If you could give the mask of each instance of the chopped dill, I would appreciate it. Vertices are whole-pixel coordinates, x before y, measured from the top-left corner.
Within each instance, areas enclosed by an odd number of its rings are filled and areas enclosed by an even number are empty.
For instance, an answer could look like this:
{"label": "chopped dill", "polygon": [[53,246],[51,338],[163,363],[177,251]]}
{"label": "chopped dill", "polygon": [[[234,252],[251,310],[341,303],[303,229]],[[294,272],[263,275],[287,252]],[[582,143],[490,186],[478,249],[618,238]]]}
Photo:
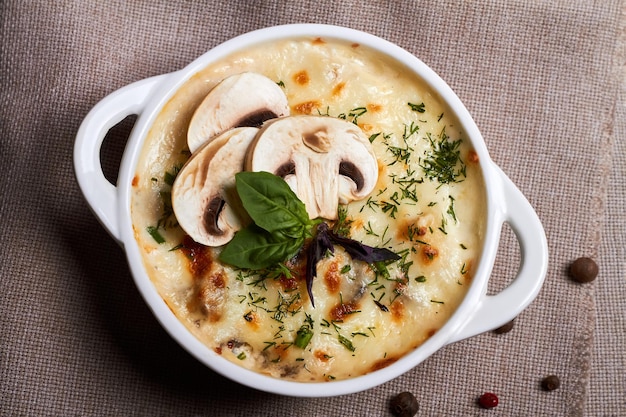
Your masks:
{"label": "chopped dill", "polygon": [[425,151],[425,157],[420,159],[420,164],[427,178],[431,180],[436,180],[441,184],[460,182],[466,177],[466,166],[460,156],[460,147],[462,140],[451,141],[445,132],[445,126],[438,137],[438,140],[434,139],[430,133],[427,134],[427,139],[430,143],[430,150]]}
{"label": "chopped dill", "polygon": [[350,231],[351,225],[353,221],[352,219],[348,218],[348,214],[346,206],[339,205],[337,210],[337,214],[338,218],[333,227],[333,232],[341,236],[348,237],[350,236]]}
{"label": "chopped dill", "polygon": [[455,223],[459,223],[458,222],[455,211],[454,210],[454,201],[455,201],[454,197],[450,196],[449,195],[450,203],[450,204],[447,210],[447,212],[453,219]]}
{"label": "chopped dill", "polygon": [[357,123],[358,125],[358,118],[367,112],[367,108],[360,106],[362,107],[357,107],[352,109],[346,114],[347,113],[342,113],[337,116],[338,118],[349,121],[356,125]]}
{"label": "chopped dill", "polygon": [[425,105],[423,102],[419,104],[414,104],[409,102],[408,105],[411,109],[411,110],[419,113],[423,113],[427,110],[425,110]]}

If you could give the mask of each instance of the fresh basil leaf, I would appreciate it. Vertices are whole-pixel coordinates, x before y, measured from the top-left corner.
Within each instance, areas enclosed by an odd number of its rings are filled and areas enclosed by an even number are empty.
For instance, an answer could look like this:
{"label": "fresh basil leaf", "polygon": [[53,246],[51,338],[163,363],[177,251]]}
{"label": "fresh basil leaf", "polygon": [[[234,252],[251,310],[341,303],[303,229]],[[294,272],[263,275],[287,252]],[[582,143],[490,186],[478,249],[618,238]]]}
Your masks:
{"label": "fresh basil leaf", "polygon": [[266,172],[254,172],[244,171],[236,174],[236,188],[243,205],[250,216],[258,226],[270,232],[275,232],[281,230],[297,230],[301,226],[311,224],[305,206],[282,178]]}
{"label": "fresh basil leaf", "polygon": [[270,267],[295,255],[303,244],[305,237],[285,239],[279,234],[272,234],[252,223],[251,225],[237,232],[229,243],[224,248],[219,257],[222,262],[226,263],[239,268],[250,269],[256,270]]}
{"label": "fresh basil leaf", "polygon": [[281,229],[271,232],[275,236],[277,240],[292,239],[298,239],[302,237],[310,237],[310,232],[307,226],[302,224],[287,228]]}

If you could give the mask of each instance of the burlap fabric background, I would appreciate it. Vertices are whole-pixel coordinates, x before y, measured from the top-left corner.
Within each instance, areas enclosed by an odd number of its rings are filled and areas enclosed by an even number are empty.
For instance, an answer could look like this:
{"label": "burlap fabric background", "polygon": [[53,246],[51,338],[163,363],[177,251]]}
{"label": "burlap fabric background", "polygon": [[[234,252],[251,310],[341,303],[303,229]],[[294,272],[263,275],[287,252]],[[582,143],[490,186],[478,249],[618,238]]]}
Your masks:
{"label": "burlap fabric background", "polygon": [[[4,0],[0,9],[0,415],[292,416],[389,415],[388,400],[399,391],[411,390],[421,402],[420,416],[626,416],[626,294],[625,249],[626,106],[623,1],[469,1],[352,1],[278,2],[153,0],[130,2],[73,1],[39,2]],[[300,22],[331,23],[364,30],[388,39],[411,51],[438,72],[465,102],[486,139],[493,158],[528,197],[546,226],[551,258],[546,284],[536,301],[520,315],[513,331],[502,336],[488,333],[450,345],[402,377],[360,394],[321,399],[298,399],[266,394],[245,388],[205,368],[169,338],[149,312],[133,284],[123,252],[93,218],[75,182],[72,161],[73,139],[84,116],[102,97],[133,81],[179,69],[207,50],[232,36],[270,25]],[[497,293],[514,275],[519,256],[512,233],[505,230],[490,290]],[[567,279],[567,264],[583,254],[597,259],[602,270],[596,282],[580,286]],[[114,180],[118,162],[131,121],[126,122],[107,139],[103,160],[107,175]],[[485,390],[499,393],[501,404],[492,411],[478,409],[474,400]],[[559,374],[563,386],[553,393],[540,390],[540,379],[547,374]]]}

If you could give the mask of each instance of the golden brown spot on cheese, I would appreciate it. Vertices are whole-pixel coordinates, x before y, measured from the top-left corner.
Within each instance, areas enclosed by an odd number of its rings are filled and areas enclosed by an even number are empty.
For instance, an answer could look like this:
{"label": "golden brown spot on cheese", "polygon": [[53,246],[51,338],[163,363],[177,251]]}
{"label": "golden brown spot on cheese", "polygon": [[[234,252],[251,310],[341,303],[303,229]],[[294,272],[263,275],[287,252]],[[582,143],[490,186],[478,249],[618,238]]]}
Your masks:
{"label": "golden brown spot on cheese", "polygon": [[246,313],[243,317],[245,321],[248,326],[255,330],[259,328],[259,326],[260,320],[258,315],[254,312],[250,311],[250,312]]}
{"label": "golden brown spot on cheese", "polygon": [[358,311],[358,303],[346,303],[348,304],[341,303],[331,309],[330,314],[331,319],[335,321],[342,321],[348,316]]}
{"label": "golden brown spot on cheese", "polygon": [[292,291],[298,288],[299,284],[298,280],[293,276],[289,277],[285,276],[287,275],[283,275],[279,278],[279,282],[283,290],[287,292]]}
{"label": "golden brown spot on cheese", "polygon": [[221,289],[225,288],[225,284],[224,273],[220,272],[221,273],[217,273],[210,276],[208,281],[212,287],[217,289]]}
{"label": "golden brown spot on cheese", "polygon": [[427,227],[418,225],[418,219],[414,218],[410,218],[405,220],[398,220],[398,226],[396,235],[399,240],[404,240],[413,241],[418,240],[422,237],[427,233],[428,229]]}
{"label": "golden brown spot on cheese", "polygon": [[188,304],[189,310],[202,312],[207,318],[209,322],[216,322],[220,320],[222,316],[224,303],[226,302],[225,291],[226,283],[224,271],[220,271],[196,280],[194,288],[195,296],[191,298]]}
{"label": "golden brown spot on cheese", "polygon": [[331,355],[325,352],[320,350],[317,350],[313,353],[315,358],[323,362],[327,362],[330,358],[331,360]]}
{"label": "golden brown spot on cheese", "polygon": [[353,48],[357,48],[361,45],[358,43],[352,43],[351,46]]}
{"label": "golden brown spot on cheese", "polygon": [[313,110],[320,107],[321,105],[319,101],[315,100],[310,100],[312,101],[309,101],[297,104],[293,107],[296,113],[305,114],[311,114]]}
{"label": "golden brown spot on cheese", "polygon": [[310,78],[307,71],[306,70],[302,70],[298,72],[293,76],[293,80],[298,84],[302,86],[309,84]]}
{"label": "golden brown spot on cheese", "polygon": [[363,229],[365,223],[363,219],[362,218],[359,218],[352,220],[351,226],[351,230],[353,230],[354,231]]}
{"label": "golden brown spot on cheese", "polygon": [[331,93],[333,97],[336,97],[340,95],[344,89],[346,84],[345,82],[341,82],[336,85],[333,88]]}
{"label": "golden brown spot on cheese", "polygon": [[312,42],[312,44],[317,45],[321,45],[327,43],[320,37],[316,37]]}
{"label": "golden brown spot on cheese", "polygon": [[378,112],[382,110],[382,105],[373,103],[371,103],[366,105],[367,110],[371,112]]}
{"label": "golden brown spot on cheese", "polygon": [[395,282],[395,286],[394,291],[399,295],[400,295],[404,294],[407,288],[406,279],[407,278],[403,278],[406,280],[404,282],[400,281]]}
{"label": "golden brown spot on cheese", "polygon": [[293,312],[294,313],[299,311],[302,307],[304,303],[303,299],[302,298],[298,298],[298,299],[294,301],[289,305],[288,310],[289,312]]}
{"label": "golden brown spot on cheese", "polygon": [[468,153],[468,155],[467,160],[471,163],[478,163],[479,161],[479,157],[475,150],[470,150]]}
{"label": "golden brown spot on cheese", "polygon": [[430,245],[427,245],[422,248],[422,257],[423,261],[427,264],[432,262],[436,259],[439,254],[438,250]]}
{"label": "golden brown spot on cheese", "polygon": [[368,123],[359,123],[359,127],[367,134],[371,134],[374,128],[374,126]]}
{"label": "golden brown spot on cheese", "polygon": [[302,281],[305,279],[306,271],[306,255],[304,251],[301,251],[294,257],[290,259],[285,262],[285,266],[291,271],[292,277],[298,281]]}
{"label": "golden brown spot on cheese", "polygon": [[196,242],[190,237],[187,235],[183,240],[181,250],[189,260],[189,269],[193,276],[196,277],[200,276],[211,267],[213,260],[209,248]]}
{"label": "golden brown spot on cheese", "polygon": [[222,347],[220,346],[218,346],[214,348],[214,350],[217,354],[221,355],[222,353]]}
{"label": "golden brown spot on cheese", "polygon": [[430,329],[427,333],[427,337],[429,337],[429,338],[433,336],[438,330],[437,328],[432,328],[434,329]]}
{"label": "golden brown spot on cheese", "polygon": [[339,273],[338,263],[335,261],[331,261],[326,272],[324,275],[324,282],[330,293],[337,293],[339,290],[341,281],[341,277]]}
{"label": "golden brown spot on cheese", "polygon": [[392,317],[395,322],[402,323],[404,315],[405,315],[405,307],[404,303],[400,300],[396,299],[389,307],[390,312],[392,313]]}
{"label": "golden brown spot on cheese", "polygon": [[376,361],[371,367],[370,372],[371,372],[382,369],[392,364],[397,361],[398,358],[394,357],[388,357],[390,358],[386,358]]}
{"label": "golden brown spot on cheese", "polygon": [[133,187],[136,187],[137,186],[139,182],[139,178],[138,175],[135,175],[132,180],[132,183],[131,183]]}

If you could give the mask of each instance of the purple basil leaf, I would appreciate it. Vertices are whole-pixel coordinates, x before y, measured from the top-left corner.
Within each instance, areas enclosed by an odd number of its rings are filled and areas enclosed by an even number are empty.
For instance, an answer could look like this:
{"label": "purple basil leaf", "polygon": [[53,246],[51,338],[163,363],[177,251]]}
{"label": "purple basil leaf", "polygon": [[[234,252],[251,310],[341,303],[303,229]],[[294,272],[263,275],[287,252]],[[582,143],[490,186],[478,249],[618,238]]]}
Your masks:
{"label": "purple basil leaf", "polygon": [[321,223],[318,227],[318,232],[315,237],[311,241],[307,251],[306,279],[307,291],[313,307],[315,308],[312,290],[313,279],[317,276],[317,263],[325,256],[328,251],[334,254],[334,247],[329,235],[328,227],[325,223]]}
{"label": "purple basil leaf", "polygon": [[361,243],[355,240],[337,235],[329,231],[330,238],[333,242],[341,245],[350,256],[354,259],[370,263],[389,260],[399,260],[401,257],[392,251],[385,248],[372,247]]}

